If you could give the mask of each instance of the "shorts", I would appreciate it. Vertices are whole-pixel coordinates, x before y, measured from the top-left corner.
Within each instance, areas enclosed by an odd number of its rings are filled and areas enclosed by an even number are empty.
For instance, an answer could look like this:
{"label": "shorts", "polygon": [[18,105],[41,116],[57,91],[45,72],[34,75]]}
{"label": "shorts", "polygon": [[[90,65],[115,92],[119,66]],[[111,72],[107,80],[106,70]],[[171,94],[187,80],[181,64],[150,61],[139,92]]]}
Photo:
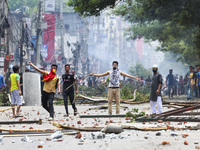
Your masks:
{"label": "shorts", "polygon": [[20,97],[19,92],[19,90],[15,90],[11,91],[11,105],[13,105],[17,104],[18,106],[21,105],[22,105],[21,95]]}

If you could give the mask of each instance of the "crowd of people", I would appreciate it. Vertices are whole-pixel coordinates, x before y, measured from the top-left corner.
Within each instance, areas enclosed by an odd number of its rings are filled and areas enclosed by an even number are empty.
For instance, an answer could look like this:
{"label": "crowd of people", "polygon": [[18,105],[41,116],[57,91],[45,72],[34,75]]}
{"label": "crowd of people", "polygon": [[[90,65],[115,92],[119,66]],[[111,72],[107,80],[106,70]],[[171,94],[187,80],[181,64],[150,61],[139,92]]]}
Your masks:
{"label": "crowd of people", "polygon": [[183,76],[173,75],[173,70],[171,69],[169,70],[169,74],[167,75],[165,84],[166,90],[164,90],[166,95],[168,95],[169,98],[175,98],[172,96],[181,95],[187,95],[187,100],[198,100],[200,96],[200,79],[199,81],[200,75],[200,66],[198,65],[194,66],[189,66],[189,70],[183,79]]}
{"label": "crowd of people", "polygon": [[[142,86],[149,85],[150,91],[150,103],[152,114],[156,114],[156,105],[158,109],[158,113],[162,113],[162,92],[170,97],[168,98],[174,98],[175,95],[180,95],[184,94],[187,95],[187,99],[190,100],[198,99],[200,96],[200,65],[193,66],[189,66],[189,70],[187,74],[183,77],[184,76],[173,75],[173,71],[171,68],[164,82],[162,76],[158,71],[158,66],[156,65],[152,66],[153,75],[152,79],[149,75],[145,80],[143,77],[138,78],[122,72],[118,68],[118,62],[114,61],[112,64],[113,69],[102,74],[95,74],[91,73],[89,78],[77,83],[85,86],[86,82],[88,87],[95,87],[103,83],[103,84],[108,83],[108,103],[109,107],[108,112],[111,116],[112,112],[112,102],[115,98],[116,106],[116,114],[120,114],[120,89],[121,85],[120,80],[120,76],[123,76],[124,82],[130,82]],[[66,113],[65,117],[69,116],[68,107],[68,97],[74,111],[74,115],[78,114],[77,113],[77,109],[74,102],[74,94],[78,94],[78,86],[76,82],[78,78],[73,72],[70,72],[70,65],[68,64],[65,65],[65,72],[60,79],[57,77],[56,73],[58,66],[52,63],[50,72],[45,71],[37,67],[30,62],[28,64],[34,68],[37,72],[41,73],[42,101],[42,106],[46,109],[50,116],[49,120],[53,120],[54,116],[54,111],[53,102],[56,91],[57,91],[57,94],[61,94],[61,88],[63,97]],[[11,104],[13,112],[13,118],[20,116],[19,111],[22,104],[21,95],[23,95],[23,77],[20,71],[18,66],[14,66],[13,71],[8,80],[9,89],[9,93],[11,96]],[[6,86],[5,82],[4,77],[0,75],[0,90]],[[17,110],[15,113],[15,105],[18,105]],[[104,76],[108,76],[107,79],[103,78],[99,78]],[[125,77],[127,77],[130,79],[125,80]],[[75,85],[75,92],[73,86],[70,85]],[[30,72],[26,68],[26,72]],[[131,80],[131,78],[135,80]]]}

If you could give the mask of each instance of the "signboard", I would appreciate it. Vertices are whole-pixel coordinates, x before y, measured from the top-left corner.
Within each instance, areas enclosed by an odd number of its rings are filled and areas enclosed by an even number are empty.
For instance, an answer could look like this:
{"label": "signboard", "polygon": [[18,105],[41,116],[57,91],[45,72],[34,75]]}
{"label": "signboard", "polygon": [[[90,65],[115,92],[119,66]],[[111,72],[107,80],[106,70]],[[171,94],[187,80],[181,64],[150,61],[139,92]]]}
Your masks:
{"label": "signboard", "polygon": [[0,57],[0,68],[4,68],[4,57]]}
{"label": "signboard", "polygon": [[12,51],[10,54],[10,60],[14,60],[14,53]]}
{"label": "signboard", "polygon": [[4,50],[4,38],[1,38],[1,44],[0,51],[3,50]]}
{"label": "signboard", "polygon": [[58,56],[58,61],[61,61],[62,59],[62,57],[60,56]]}
{"label": "signboard", "polygon": [[44,44],[48,45],[48,56],[45,60],[45,61],[50,62],[51,62],[52,58],[54,61],[55,57],[54,55],[55,53],[55,21],[56,23],[55,15],[53,14],[44,14],[44,21],[47,22],[48,26],[48,28],[43,30],[43,41],[48,41]]}
{"label": "signboard", "polygon": [[42,45],[41,48],[41,54],[43,58],[48,58],[48,45]]}
{"label": "signboard", "polygon": [[6,61],[10,61],[10,55],[6,55],[5,58]]}
{"label": "signboard", "polygon": [[55,11],[55,0],[46,0],[45,5],[45,11]]}

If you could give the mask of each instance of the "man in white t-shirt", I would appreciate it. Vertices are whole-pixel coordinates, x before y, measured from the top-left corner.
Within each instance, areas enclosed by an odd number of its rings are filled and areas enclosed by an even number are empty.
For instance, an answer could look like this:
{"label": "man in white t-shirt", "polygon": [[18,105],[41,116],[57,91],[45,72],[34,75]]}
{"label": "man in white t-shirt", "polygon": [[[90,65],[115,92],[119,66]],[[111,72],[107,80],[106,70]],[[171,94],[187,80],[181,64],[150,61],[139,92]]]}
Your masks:
{"label": "man in white t-shirt", "polygon": [[120,75],[123,76],[130,77],[128,78],[138,79],[138,77],[135,77],[124,73],[120,71],[119,71],[118,67],[118,63],[117,61],[113,61],[112,65],[113,69],[102,74],[91,74],[89,75],[97,77],[101,77],[105,76],[110,75],[109,77],[109,81],[108,96],[108,111],[109,115],[112,115],[112,103],[113,99],[115,99],[116,105],[116,114],[119,114],[120,112],[120,88],[119,83],[120,85],[119,78],[120,80]]}

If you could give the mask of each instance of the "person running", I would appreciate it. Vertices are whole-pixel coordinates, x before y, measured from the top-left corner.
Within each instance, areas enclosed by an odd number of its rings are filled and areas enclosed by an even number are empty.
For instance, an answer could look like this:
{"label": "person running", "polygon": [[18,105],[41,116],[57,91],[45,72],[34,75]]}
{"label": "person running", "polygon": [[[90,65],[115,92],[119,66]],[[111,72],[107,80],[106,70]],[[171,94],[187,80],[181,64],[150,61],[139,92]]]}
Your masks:
{"label": "person running", "polygon": [[[11,96],[11,105],[13,114],[13,118],[20,117],[22,117],[19,114],[20,108],[22,104],[21,95],[20,81],[19,70],[19,66],[13,66],[13,72],[15,72],[11,74],[9,78],[9,93]],[[16,115],[15,112],[15,107],[16,103],[18,107],[17,108]]]}
{"label": "person running", "polygon": [[58,67],[56,64],[52,64],[50,73],[49,73],[46,71],[42,70],[38,68],[31,62],[28,63],[28,64],[33,67],[36,71],[40,72],[43,76],[43,82],[45,82],[44,85],[42,93],[42,104],[43,108],[44,108],[49,112],[50,116],[48,120],[49,121],[53,121],[54,119],[54,108],[53,103],[56,87],[56,83],[58,88],[57,94],[60,94],[60,86],[59,80],[56,76],[56,72]]}
{"label": "person running", "polygon": [[92,73],[89,75],[97,77],[101,77],[105,76],[110,75],[109,77],[109,81],[108,98],[108,111],[109,115],[112,115],[112,103],[114,97],[116,104],[116,114],[119,114],[120,112],[120,85],[119,78],[120,80],[120,75],[123,76],[130,77],[128,78],[138,79],[138,77],[136,77],[126,74],[122,72],[118,69],[118,63],[117,61],[113,61],[112,65],[113,69],[110,71],[108,71],[102,74],[96,74]]}
{"label": "person running", "polygon": [[168,88],[168,94],[169,98],[173,98],[172,92],[173,94],[172,90],[173,92],[174,79],[174,75],[172,74],[173,72],[172,68],[171,70],[170,68],[169,73],[166,78],[166,84]]}
{"label": "person running", "polygon": [[[67,64],[66,63],[65,68],[66,73],[62,75],[63,90],[63,94],[64,102],[66,113],[64,116],[64,117],[68,117],[69,116],[68,107],[68,96],[70,101],[70,102],[74,111],[74,115],[77,115],[77,109],[75,105],[74,98],[74,87],[71,85],[75,83],[75,85],[76,94],[78,94],[78,89],[75,78],[74,73],[70,73],[69,70],[70,72],[70,66],[71,65]],[[69,86],[72,86],[70,88],[68,88]]]}
{"label": "person running", "polygon": [[157,65],[153,65],[152,69],[153,73],[153,76],[151,86],[150,102],[151,112],[152,110],[152,115],[156,115],[156,106],[157,104],[158,112],[158,113],[162,113],[162,98],[161,93],[162,81],[162,77],[160,73],[158,73],[158,67]]}

